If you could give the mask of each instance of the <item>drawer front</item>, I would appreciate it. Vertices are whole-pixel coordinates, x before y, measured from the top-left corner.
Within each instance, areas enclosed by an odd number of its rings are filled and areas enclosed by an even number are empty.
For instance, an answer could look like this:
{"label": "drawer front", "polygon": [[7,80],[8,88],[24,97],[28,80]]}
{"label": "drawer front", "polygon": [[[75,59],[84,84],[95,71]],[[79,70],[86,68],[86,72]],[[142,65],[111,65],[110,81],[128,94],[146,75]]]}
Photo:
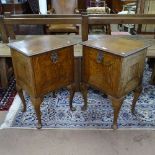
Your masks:
{"label": "drawer front", "polygon": [[35,77],[37,94],[43,94],[53,90],[58,89],[67,85],[68,85],[73,82],[74,78],[74,59],[73,46],[71,46],[66,48],[65,48],[43,54],[36,56],[33,58],[33,62]]}
{"label": "drawer front", "polygon": [[120,79],[121,60],[121,58],[115,55],[104,52],[88,47],[84,46],[83,70],[84,78],[84,82],[88,83],[93,86],[100,89],[105,92],[106,92],[110,95],[114,94],[117,91],[118,87],[118,83]]}

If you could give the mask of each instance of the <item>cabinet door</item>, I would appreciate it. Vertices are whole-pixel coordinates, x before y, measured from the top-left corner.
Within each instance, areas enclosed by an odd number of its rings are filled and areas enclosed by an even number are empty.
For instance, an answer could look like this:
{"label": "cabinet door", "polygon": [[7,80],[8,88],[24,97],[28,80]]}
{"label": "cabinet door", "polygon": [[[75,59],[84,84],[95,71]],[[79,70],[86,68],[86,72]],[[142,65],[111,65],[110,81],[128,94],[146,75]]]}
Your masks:
{"label": "cabinet door", "polygon": [[99,50],[87,47],[84,47],[84,53],[83,66],[84,82],[88,83],[93,86],[99,89],[112,95],[114,93],[117,91],[120,78],[121,60],[121,58],[115,55],[107,53],[108,52],[99,51]]}
{"label": "cabinet door", "polygon": [[37,94],[43,94],[53,90],[58,89],[62,87],[66,86],[73,82],[74,78],[74,69],[73,71],[74,65],[74,61],[73,46],[72,46],[70,47],[69,47],[61,49],[54,51],[48,52],[44,54],[42,54],[33,58],[34,74],[35,77]]}

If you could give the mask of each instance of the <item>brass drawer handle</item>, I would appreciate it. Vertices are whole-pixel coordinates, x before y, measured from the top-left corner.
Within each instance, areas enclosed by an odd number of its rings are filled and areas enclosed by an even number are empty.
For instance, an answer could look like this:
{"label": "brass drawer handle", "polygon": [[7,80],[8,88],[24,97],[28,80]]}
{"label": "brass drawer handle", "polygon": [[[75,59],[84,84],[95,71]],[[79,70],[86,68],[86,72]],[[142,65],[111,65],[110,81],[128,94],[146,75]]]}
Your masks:
{"label": "brass drawer handle", "polygon": [[103,52],[102,51],[98,51],[97,58],[96,57],[97,63],[102,63],[104,56]]}
{"label": "brass drawer handle", "polygon": [[51,60],[54,64],[55,63],[58,61],[58,56],[57,52],[53,51],[52,51],[51,56]]}
{"label": "brass drawer handle", "polygon": [[96,63],[101,63],[106,67],[108,67],[114,64],[114,62],[110,61],[103,60],[104,58],[104,52],[102,51],[98,51],[96,61],[98,62]]}

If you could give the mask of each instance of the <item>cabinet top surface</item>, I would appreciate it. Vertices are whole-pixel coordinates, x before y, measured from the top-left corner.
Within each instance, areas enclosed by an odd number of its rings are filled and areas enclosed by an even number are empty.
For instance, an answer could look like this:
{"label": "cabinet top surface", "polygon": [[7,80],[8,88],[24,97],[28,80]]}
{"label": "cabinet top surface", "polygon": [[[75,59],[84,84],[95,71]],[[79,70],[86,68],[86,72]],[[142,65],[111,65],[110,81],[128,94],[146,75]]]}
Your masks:
{"label": "cabinet top surface", "polygon": [[86,46],[94,48],[111,53],[125,57],[135,53],[144,49],[150,46],[152,44],[149,42],[147,42],[140,38],[127,36],[107,36],[96,40],[92,40],[83,42],[82,44]]}
{"label": "cabinet top surface", "polygon": [[45,36],[40,36],[33,38],[25,40],[15,42],[11,43],[8,44],[9,47],[16,50],[21,53],[22,53],[27,56],[31,56],[35,55],[40,54],[51,51],[66,47],[71,46],[75,44],[80,42],[78,38],[77,40],[72,38],[72,39],[66,36],[64,39],[64,37],[62,38],[54,36],[48,35],[43,35]]}

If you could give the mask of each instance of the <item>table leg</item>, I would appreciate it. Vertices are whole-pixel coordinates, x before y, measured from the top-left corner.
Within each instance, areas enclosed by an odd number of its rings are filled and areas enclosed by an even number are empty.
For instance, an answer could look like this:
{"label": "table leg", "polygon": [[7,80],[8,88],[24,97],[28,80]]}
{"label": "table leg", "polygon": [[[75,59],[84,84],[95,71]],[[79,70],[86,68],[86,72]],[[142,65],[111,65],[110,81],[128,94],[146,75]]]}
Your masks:
{"label": "table leg", "polygon": [[25,112],[26,110],[26,105],[25,98],[24,97],[22,88],[20,86],[16,85],[16,89],[22,102],[23,106],[22,112]]}
{"label": "table leg", "polygon": [[71,111],[75,111],[77,109],[74,107],[73,106],[72,102],[73,104],[73,99],[75,92],[76,87],[75,84],[71,84],[73,85],[69,85],[67,88],[69,89],[70,95],[69,104]]}
{"label": "table leg", "polygon": [[155,62],[154,62],[152,70],[152,72],[150,84],[155,85]]}
{"label": "table leg", "polygon": [[41,117],[41,115],[40,106],[43,100],[43,98],[42,97],[34,98],[36,97],[31,97],[32,104],[34,105],[34,108],[37,116],[38,122],[37,128],[39,129],[42,128]]}
{"label": "table leg", "polygon": [[117,120],[119,115],[120,110],[124,100],[124,97],[120,98],[116,98],[109,96],[108,96],[111,101],[112,101],[112,105],[114,110],[114,114],[113,123],[112,127],[114,130],[118,128],[117,124]]}
{"label": "table leg", "polygon": [[83,111],[87,110],[88,103],[87,100],[87,93],[88,91],[87,90],[88,88],[86,84],[85,83],[81,83],[80,88],[80,90],[83,96],[84,102],[84,104],[82,108],[80,109]]}
{"label": "table leg", "polygon": [[134,96],[131,109],[132,114],[134,114],[135,110],[136,103],[142,91],[142,86],[140,86],[136,88],[134,94]]}
{"label": "table leg", "polygon": [[6,89],[8,87],[8,83],[7,70],[6,62],[6,58],[2,57],[4,58],[0,57],[0,77],[2,88]]}
{"label": "table leg", "polygon": [[111,34],[111,28],[110,24],[107,24],[106,27],[106,34],[112,35]]}

